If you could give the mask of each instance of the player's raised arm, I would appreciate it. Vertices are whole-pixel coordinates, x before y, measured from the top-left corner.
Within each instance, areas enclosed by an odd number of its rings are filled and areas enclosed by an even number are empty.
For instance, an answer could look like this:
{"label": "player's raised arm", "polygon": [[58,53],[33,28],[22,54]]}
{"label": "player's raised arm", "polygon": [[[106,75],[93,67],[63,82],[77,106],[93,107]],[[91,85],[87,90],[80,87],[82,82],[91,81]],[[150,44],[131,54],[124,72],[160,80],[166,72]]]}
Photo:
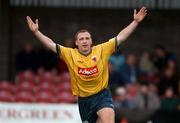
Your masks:
{"label": "player's raised arm", "polygon": [[40,32],[39,29],[38,19],[35,20],[35,24],[29,16],[27,16],[26,19],[27,19],[27,23],[29,28],[38,39],[41,43],[51,50],[56,53],[56,44],[51,40],[53,39],[51,39]]}
{"label": "player's raised arm", "polygon": [[132,22],[125,28],[117,35],[117,43],[118,45],[122,42],[126,40],[131,34],[142,20],[144,19],[147,14],[147,10],[146,7],[142,7],[138,13],[137,13],[135,8],[134,13],[134,18]]}

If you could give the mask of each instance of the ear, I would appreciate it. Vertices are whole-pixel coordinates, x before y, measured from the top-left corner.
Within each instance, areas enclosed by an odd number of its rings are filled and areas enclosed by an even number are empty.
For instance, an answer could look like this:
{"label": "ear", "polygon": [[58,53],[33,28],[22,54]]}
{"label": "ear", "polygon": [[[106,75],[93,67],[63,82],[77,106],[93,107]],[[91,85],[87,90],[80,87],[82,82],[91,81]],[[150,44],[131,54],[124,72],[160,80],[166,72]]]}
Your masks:
{"label": "ear", "polygon": [[92,38],[91,37],[91,47],[93,44]]}
{"label": "ear", "polygon": [[75,40],[75,45],[78,46],[77,40]]}

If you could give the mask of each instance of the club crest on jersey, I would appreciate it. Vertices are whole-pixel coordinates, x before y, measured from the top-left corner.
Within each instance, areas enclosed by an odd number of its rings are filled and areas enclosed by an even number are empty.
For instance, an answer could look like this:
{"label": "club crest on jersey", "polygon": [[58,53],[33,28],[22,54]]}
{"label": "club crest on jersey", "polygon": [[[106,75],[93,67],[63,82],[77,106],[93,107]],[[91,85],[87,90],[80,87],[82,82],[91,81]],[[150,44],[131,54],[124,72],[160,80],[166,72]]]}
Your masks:
{"label": "club crest on jersey", "polygon": [[78,74],[81,75],[89,76],[94,74],[98,73],[98,69],[97,66],[93,66],[95,67],[85,68],[78,67]]}
{"label": "club crest on jersey", "polygon": [[97,56],[93,56],[92,59],[94,62],[97,62]]}

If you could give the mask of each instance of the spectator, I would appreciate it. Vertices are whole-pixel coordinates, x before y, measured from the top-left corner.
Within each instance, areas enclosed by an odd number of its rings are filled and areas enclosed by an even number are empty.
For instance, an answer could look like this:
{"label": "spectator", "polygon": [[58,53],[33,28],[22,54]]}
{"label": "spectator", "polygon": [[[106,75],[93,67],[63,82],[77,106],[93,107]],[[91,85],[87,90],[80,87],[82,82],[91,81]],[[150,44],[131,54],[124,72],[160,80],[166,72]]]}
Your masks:
{"label": "spectator", "polygon": [[54,53],[48,49],[43,49],[45,48],[41,49],[40,48],[38,55],[39,60],[38,58],[39,66],[40,67],[41,67],[45,69],[45,71],[49,71],[53,69],[53,68],[57,68],[57,61],[58,59]]}
{"label": "spectator", "polygon": [[149,89],[149,87],[147,83],[144,83],[140,85],[140,91],[137,97],[138,104],[138,108],[142,109],[146,108],[144,109],[158,109],[160,106],[160,102],[158,96],[154,93],[152,93]]}
{"label": "spectator", "polygon": [[179,72],[177,62],[176,60],[169,58],[171,59],[168,59],[167,63],[165,68],[170,68],[174,69],[175,74],[178,74]]}
{"label": "spectator", "polygon": [[164,48],[165,47],[163,47],[159,45],[158,44],[155,48],[155,54],[154,63],[157,69],[159,70],[157,71],[161,73],[166,64],[167,60],[167,54]]}
{"label": "spectator", "polygon": [[179,104],[180,104],[179,100],[175,97],[173,89],[171,87],[167,87],[169,88],[166,88],[164,96],[162,100],[161,101],[161,108],[164,109],[177,109]]}
{"label": "spectator", "polygon": [[133,84],[128,84],[126,85],[126,89],[127,91],[126,96],[128,103],[128,105],[130,109],[134,109],[138,108],[137,93],[138,95],[138,85],[135,83],[131,83]]}
{"label": "spectator", "polygon": [[115,108],[129,108],[128,101],[126,98],[126,89],[123,87],[118,87],[116,90],[115,94],[114,103]]}
{"label": "spectator", "polygon": [[177,75],[176,74],[174,69],[170,67],[169,67],[165,68],[165,69],[162,76],[160,78],[160,82],[159,80],[158,85],[159,95],[162,96],[165,92],[165,91],[168,87],[172,87],[173,91],[174,91],[175,95],[178,95],[178,83],[179,79]]}
{"label": "spectator", "polygon": [[119,77],[119,73],[117,72],[115,72],[113,63],[112,63],[110,60],[108,64],[109,72],[109,76],[110,74],[109,79],[109,84],[111,89],[116,88],[118,86],[123,86],[123,84],[121,82],[121,78]]}
{"label": "spectator", "polygon": [[125,65],[124,63],[120,70],[120,76],[122,81],[120,82],[125,85],[127,84],[134,83],[138,81],[138,78],[140,74],[140,72],[136,65],[136,56],[132,53],[130,54],[128,54],[126,61]]}
{"label": "spectator", "polygon": [[113,67],[113,72],[119,73],[120,70],[122,65],[125,63],[125,58],[123,54],[121,53],[123,52],[118,51],[120,52],[117,52],[110,56],[109,62],[110,61],[112,63]]}
{"label": "spectator", "polygon": [[157,71],[157,70],[154,65],[152,61],[151,62],[150,53],[148,51],[144,51],[141,56],[140,60],[139,65],[140,70],[145,74],[143,75],[154,75]]}
{"label": "spectator", "polygon": [[37,54],[35,52],[33,47],[31,43],[26,43],[21,51],[17,53],[16,58],[16,71],[19,72],[27,70],[31,70],[36,71],[38,67],[38,63],[36,59],[37,59]]}

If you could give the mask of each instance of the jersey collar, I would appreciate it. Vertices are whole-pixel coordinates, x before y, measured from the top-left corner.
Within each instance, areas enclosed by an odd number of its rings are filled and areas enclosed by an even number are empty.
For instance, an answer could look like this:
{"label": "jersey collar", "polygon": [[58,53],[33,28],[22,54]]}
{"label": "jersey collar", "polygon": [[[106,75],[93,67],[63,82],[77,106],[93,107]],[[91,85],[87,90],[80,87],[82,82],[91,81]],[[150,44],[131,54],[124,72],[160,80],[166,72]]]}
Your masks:
{"label": "jersey collar", "polygon": [[92,48],[91,48],[89,53],[85,54],[84,53],[79,51],[79,48],[78,51],[79,53],[84,56],[87,56],[92,53]]}

